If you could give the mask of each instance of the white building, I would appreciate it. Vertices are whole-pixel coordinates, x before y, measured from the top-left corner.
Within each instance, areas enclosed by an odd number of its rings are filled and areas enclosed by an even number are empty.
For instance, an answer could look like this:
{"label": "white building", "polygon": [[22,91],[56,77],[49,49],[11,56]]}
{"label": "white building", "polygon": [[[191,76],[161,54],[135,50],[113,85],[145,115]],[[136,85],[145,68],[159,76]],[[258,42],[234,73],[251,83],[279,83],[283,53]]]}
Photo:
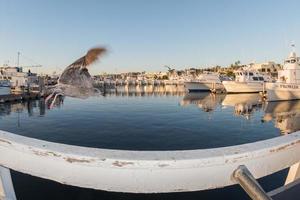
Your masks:
{"label": "white building", "polygon": [[264,74],[269,75],[273,77],[277,77],[278,73],[278,69],[279,70],[282,68],[280,64],[276,64],[275,62],[271,61],[267,62],[261,63],[250,63],[248,66],[252,69],[256,70]]}

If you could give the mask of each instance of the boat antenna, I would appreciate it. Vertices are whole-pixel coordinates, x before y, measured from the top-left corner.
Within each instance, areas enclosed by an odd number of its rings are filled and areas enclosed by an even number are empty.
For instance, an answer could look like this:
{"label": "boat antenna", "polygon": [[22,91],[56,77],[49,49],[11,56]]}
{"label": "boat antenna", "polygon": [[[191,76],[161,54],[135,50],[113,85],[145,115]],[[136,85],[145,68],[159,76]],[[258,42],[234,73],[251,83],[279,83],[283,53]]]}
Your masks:
{"label": "boat antenna", "polygon": [[20,52],[17,52],[17,67],[19,67],[20,56]]}
{"label": "boat antenna", "polygon": [[294,43],[291,44],[292,50],[294,53],[296,51],[296,47]]}

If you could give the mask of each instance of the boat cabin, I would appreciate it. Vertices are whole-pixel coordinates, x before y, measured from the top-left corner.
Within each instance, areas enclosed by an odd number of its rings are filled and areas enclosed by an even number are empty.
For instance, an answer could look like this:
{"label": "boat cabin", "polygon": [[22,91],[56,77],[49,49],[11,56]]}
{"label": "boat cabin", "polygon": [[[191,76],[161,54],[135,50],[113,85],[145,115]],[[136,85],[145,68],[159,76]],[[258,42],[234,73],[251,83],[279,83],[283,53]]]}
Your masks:
{"label": "boat cabin", "polygon": [[251,81],[249,82],[257,81],[261,82],[265,81],[265,80],[264,76],[258,73],[259,72],[251,71],[236,71],[235,74],[235,80],[239,82],[247,82]]}
{"label": "boat cabin", "polygon": [[219,83],[221,82],[220,77],[218,73],[206,72],[206,71],[196,77],[196,80],[203,82],[214,82]]}
{"label": "boat cabin", "polygon": [[295,52],[291,52],[289,56],[284,62],[283,70],[279,71],[278,78],[278,80],[279,82],[290,83],[300,84],[300,61],[299,57],[297,57]]}

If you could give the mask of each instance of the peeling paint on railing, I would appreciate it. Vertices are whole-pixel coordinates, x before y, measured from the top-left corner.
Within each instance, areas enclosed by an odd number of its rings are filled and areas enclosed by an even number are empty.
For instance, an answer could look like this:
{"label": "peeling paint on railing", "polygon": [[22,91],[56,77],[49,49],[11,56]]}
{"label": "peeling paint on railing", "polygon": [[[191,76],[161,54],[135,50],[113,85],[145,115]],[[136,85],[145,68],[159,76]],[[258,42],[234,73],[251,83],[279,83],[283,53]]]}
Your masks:
{"label": "peeling paint on railing", "polygon": [[271,139],[258,142],[235,146],[211,149],[199,150],[173,151],[132,151],[114,150],[90,148],[67,145],[49,142],[25,137],[2,131],[0,131],[0,165],[17,171],[52,180],[65,184],[83,187],[110,191],[140,193],[157,193],[190,191],[203,190],[222,187],[236,183],[232,178],[233,171],[240,165],[246,165],[256,179],[273,173],[297,163],[300,159],[300,132]]}

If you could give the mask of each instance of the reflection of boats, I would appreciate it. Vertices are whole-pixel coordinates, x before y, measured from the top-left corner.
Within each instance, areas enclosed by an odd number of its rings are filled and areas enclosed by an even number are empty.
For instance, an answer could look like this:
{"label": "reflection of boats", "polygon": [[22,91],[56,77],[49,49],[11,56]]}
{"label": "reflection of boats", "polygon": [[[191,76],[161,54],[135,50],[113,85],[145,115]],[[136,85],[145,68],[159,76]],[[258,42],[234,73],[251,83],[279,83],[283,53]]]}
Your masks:
{"label": "reflection of boats", "polygon": [[235,108],[235,115],[240,115],[244,116],[248,119],[254,112],[255,111],[261,109],[262,105],[262,102],[261,97],[259,94],[255,93],[250,93],[248,94],[226,94],[225,98],[222,103],[223,106],[231,106]]}
{"label": "reflection of boats", "polygon": [[224,88],[218,74],[209,72],[208,72],[201,74],[195,79],[184,82],[185,86],[189,92],[200,92],[216,90],[223,90]]}
{"label": "reflection of boats", "polygon": [[107,95],[124,96],[160,96],[164,95],[177,96],[182,96],[186,93],[185,89],[183,85],[161,85],[157,86],[151,85],[126,85],[122,86],[117,86],[116,88],[112,89],[108,89],[104,91],[104,95],[107,96]]}
{"label": "reflection of boats", "polygon": [[185,95],[181,102],[180,101],[181,106],[184,106],[192,104],[196,105],[200,108],[206,112],[209,112],[215,110],[216,107],[223,101],[224,97],[224,95],[222,94],[215,94],[207,92],[202,92],[204,93],[189,93]]}
{"label": "reflection of boats", "polygon": [[44,99],[40,99],[42,100],[32,100],[24,102],[19,102],[1,103],[0,106],[0,116],[3,117],[9,115],[10,115],[13,113],[22,113],[27,111],[27,112],[29,116],[33,116],[38,113],[39,113],[39,116],[44,116],[46,112],[46,108]]}
{"label": "reflection of boats", "polygon": [[280,129],[282,133],[289,133],[294,132],[300,130],[300,100],[296,100],[298,101],[288,101],[272,102],[268,102],[263,119],[263,121],[269,121],[274,120],[275,124],[275,128],[276,127]]}
{"label": "reflection of boats", "polygon": [[278,79],[276,83],[267,83],[266,85],[267,99],[268,101],[272,101],[289,100],[300,99],[300,71],[299,73],[300,67],[300,61],[299,57],[297,57],[295,52],[291,52],[289,56],[284,62],[283,70],[278,71]]}
{"label": "reflection of boats", "polygon": [[263,75],[255,71],[244,70],[240,70],[235,72],[235,77],[236,75],[235,81],[223,81],[223,84],[228,94],[229,93],[257,93],[263,91],[264,77]]}

